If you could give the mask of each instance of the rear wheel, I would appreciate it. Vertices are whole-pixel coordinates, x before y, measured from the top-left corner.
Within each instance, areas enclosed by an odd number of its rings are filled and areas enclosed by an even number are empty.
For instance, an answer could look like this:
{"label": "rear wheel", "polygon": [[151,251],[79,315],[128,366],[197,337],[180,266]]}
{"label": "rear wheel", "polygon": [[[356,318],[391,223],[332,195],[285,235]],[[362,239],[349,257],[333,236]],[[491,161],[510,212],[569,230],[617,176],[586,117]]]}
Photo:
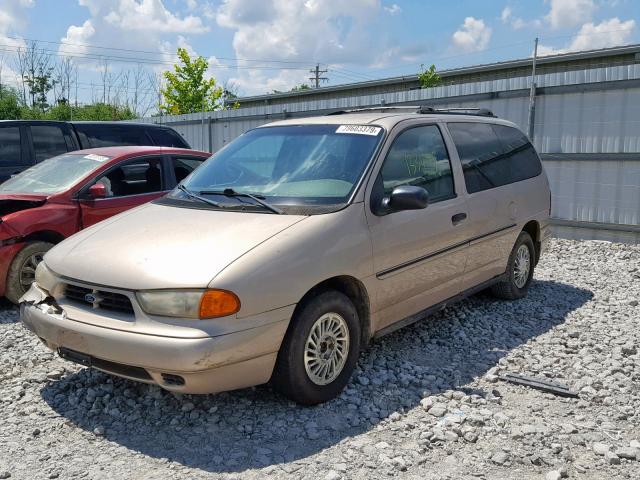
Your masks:
{"label": "rear wheel", "polygon": [[348,297],[337,291],[326,291],[306,302],[295,314],[280,350],[273,378],[273,384],[282,393],[294,401],[304,405],[312,405],[327,401],[337,396],[347,384],[356,365],[360,349],[361,329],[356,309]]}
{"label": "rear wheel", "polygon": [[535,261],[535,248],[531,236],[526,232],[521,232],[516,241],[509,258],[506,279],[491,287],[491,291],[496,297],[511,300],[519,299],[526,296],[533,276]]}
{"label": "rear wheel", "polygon": [[34,241],[26,244],[15,256],[9,268],[7,276],[7,283],[5,289],[5,297],[16,305],[20,297],[28,290],[35,279],[35,270],[46,252],[53,247],[53,244],[48,242]]}

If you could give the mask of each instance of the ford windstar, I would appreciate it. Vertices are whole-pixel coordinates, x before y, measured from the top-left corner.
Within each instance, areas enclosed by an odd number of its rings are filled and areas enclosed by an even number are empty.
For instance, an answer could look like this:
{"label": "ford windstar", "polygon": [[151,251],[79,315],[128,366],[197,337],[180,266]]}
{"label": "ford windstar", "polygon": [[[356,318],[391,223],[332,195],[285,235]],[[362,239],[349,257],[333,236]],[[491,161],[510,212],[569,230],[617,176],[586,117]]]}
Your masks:
{"label": "ford windstar", "polygon": [[337,396],[348,382],[363,348],[372,340],[477,291],[490,288],[496,296],[513,301],[526,295],[549,231],[550,193],[547,179],[535,149],[518,127],[485,111],[436,110],[426,107],[385,107],[276,122],[248,131],[211,157],[167,195],[85,229],[49,250],[36,270],[34,283],[21,299],[21,317],[24,325],[64,358],[129,379],[156,384],[175,392],[208,393],[270,383],[300,404],[316,404]]}

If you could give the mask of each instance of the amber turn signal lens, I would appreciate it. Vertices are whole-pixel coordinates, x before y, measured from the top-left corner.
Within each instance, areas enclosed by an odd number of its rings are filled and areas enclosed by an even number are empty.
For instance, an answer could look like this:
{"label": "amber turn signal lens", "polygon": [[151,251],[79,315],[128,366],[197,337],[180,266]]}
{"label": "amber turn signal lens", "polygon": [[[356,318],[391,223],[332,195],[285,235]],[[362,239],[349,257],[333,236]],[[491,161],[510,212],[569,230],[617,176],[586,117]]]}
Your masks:
{"label": "amber turn signal lens", "polygon": [[240,308],[240,300],[234,293],[224,290],[207,290],[202,295],[199,306],[199,318],[201,319],[221,317],[233,314],[238,312]]}

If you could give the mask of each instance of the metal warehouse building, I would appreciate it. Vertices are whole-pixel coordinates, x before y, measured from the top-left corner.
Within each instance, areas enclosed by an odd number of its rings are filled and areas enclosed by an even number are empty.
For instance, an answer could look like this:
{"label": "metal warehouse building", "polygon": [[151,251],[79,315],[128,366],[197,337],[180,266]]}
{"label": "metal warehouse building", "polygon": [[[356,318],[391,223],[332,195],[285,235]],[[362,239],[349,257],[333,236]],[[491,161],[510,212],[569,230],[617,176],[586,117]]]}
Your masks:
{"label": "metal warehouse building", "polygon": [[[550,180],[553,197],[553,218],[559,235],[640,241],[640,44],[538,58],[535,119],[532,140],[541,155]],[[443,86],[421,90],[416,75],[334,86],[305,91],[240,98],[240,109],[167,117],[145,118],[140,121],[168,124],[180,131],[195,148],[216,151],[246,130],[277,119],[317,115],[341,109],[384,105],[423,104],[439,107],[482,107],[490,109],[498,116],[516,122],[525,132],[527,127],[532,58],[441,71]]]}

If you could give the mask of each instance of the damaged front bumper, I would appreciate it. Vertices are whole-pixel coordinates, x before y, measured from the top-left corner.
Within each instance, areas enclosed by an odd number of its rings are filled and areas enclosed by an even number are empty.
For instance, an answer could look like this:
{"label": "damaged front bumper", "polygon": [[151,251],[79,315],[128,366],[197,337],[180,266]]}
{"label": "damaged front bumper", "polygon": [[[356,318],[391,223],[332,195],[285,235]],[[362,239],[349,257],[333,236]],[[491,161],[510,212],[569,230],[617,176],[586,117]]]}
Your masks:
{"label": "damaged front bumper", "polygon": [[36,335],[51,349],[59,353],[63,358],[119,376],[148,383],[155,383],[166,389],[186,393],[213,393],[257,385],[267,382],[271,376],[279,347],[287,327],[291,312],[288,308],[266,313],[270,315],[278,315],[278,321],[246,330],[213,337],[195,338],[182,338],[143,334],[99,326],[68,318],[66,314],[44,290],[34,283],[28,292],[22,297],[20,305],[20,317],[24,326]]}

